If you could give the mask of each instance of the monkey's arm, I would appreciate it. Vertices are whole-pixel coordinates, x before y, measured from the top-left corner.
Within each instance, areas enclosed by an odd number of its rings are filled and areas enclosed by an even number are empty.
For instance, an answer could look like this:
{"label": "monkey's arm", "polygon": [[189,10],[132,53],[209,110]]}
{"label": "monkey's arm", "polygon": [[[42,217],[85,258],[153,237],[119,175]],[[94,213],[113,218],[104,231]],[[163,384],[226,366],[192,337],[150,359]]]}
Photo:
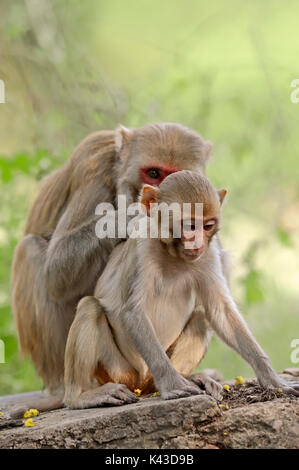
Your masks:
{"label": "monkey's arm", "polygon": [[202,290],[202,298],[204,302],[207,318],[214,330],[223,341],[237,352],[250,364],[256,375],[261,386],[267,388],[282,388],[285,392],[292,393],[299,396],[299,384],[289,383],[281,379],[276,373],[272,367],[268,357],[259,345],[250,331],[245,321],[239,312],[237,307],[222,276],[215,275],[214,277],[206,280],[204,290]]}
{"label": "monkey's arm", "polygon": [[161,393],[163,399],[173,399],[202,393],[199,388],[194,386],[190,381],[184,378],[175,370],[157,338],[155,332],[149,319],[137,306],[132,304],[127,306],[121,313],[121,320],[123,328],[130,339],[147,364],[154,379],[155,384]]}
{"label": "monkey's arm", "polygon": [[100,239],[96,236],[95,229],[96,224],[100,217],[95,214],[95,209],[98,203],[103,201],[103,195],[99,193],[93,182],[93,185],[88,186],[83,189],[77,190],[60,220],[50,240],[46,254],[45,267],[45,277],[46,289],[55,300],[66,300],[92,292],[94,285],[94,281],[102,271],[110,253],[119,240],[116,238],[110,238]]}

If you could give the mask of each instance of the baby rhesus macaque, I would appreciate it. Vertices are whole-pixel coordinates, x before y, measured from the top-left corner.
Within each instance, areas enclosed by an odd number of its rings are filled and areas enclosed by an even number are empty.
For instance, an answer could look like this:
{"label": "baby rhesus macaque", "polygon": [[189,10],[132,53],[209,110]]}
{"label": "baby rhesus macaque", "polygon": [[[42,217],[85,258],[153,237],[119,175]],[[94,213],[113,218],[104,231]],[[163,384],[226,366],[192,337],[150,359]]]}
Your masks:
{"label": "baby rhesus macaque", "polygon": [[[166,177],[158,187],[144,185],[141,191],[140,201],[148,222],[155,222],[159,228],[158,237],[130,238],[116,247],[96,285],[94,295],[83,298],[79,303],[76,315],[68,336],[65,358],[65,404],[72,408],[84,408],[114,404],[130,403],[137,400],[133,392],[137,387],[143,394],[159,390],[163,399],[172,399],[203,393],[203,389],[217,399],[221,399],[222,386],[211,378],[200,373],[194,374],[208,347],[213,329],[222,340],[237,352],[251,365],[257,376],[260,385],[266,388],[281,388],[287,392],[299,395],[299,385],[283,381],[273,369],[267,356],[255,340],[232,298],[221,262],[221,250],[216,234],[219,229],[221,206],[227,190],[216,190],[205,177],[197,173],[185,170],[176,172]],[[175,203],[177,210],[168,211],[169,234],[162,233],[163,204],[171,207]],[[187,214],[183,207],[188,203],[191,209]]]}

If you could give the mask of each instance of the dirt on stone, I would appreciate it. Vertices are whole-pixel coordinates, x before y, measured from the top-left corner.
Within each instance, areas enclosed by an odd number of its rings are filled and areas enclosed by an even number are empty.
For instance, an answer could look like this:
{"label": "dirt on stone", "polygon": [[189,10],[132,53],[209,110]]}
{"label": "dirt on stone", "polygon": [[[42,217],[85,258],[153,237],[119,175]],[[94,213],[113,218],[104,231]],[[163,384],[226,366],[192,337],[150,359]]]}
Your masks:
{"label": "dirt on stone", "polygon": [[271,401],[279,399],[283,400],[285,402],[291,402],[297,399],[296,397],[282,392],[279,389],[275,390],[266,390],[261,387],[254,381],[246,381],[245,385],[230,385],[229,387],[230,391],[223,390],[223,400],[220,402],[225,406],[221,408],[226,411],[225,405],[229,405],[227,409],[231,409],[251,405],[249,404]]}

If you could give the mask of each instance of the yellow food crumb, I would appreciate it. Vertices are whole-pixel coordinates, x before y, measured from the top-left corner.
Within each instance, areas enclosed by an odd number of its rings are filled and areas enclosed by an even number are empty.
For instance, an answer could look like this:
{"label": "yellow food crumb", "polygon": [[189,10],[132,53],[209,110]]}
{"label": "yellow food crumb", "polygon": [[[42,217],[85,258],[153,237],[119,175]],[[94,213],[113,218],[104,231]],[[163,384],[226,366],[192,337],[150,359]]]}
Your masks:
{"label": "yellow food crumb", "polygon": [[3,412],[0,412],[0,417],[4,416],[3,415]]}
{"label": "yellow food crumb", "polygon": [[139,389],[134,389],[134,393],[136,397],[139,397],[141,395],[142,391]]}
{"label": "yellow food crumb", "polygon": [[23,418],[28,418],[35,417],[39,415],[39,411],[36,409],[30,409],[28,410],[24,413]]}
{"label": "yellow food crumb", "polygon": [[158,391],[156,392],[154,392],[152,396],[154,397],[159,396],[162,394]]}
{"label": "yellow food crumb", "polygon": [[30,418],[26,420],[25,423],[25,427],[34,427],[35,425],[35,423],[34,423],[32,418]]}
{"label": "yellow food crumb", "polygon": [[243,377],[241,376],[237,376],[239,377],[236,377],[235,381],[236,385],[244,385],[245,381]]}
{"label": "yellow food crumb", "polygon": [[221,408],[229,409],[229,406],[226,404],[219,404],[218,406]]}
{"label": "yellow food crumb", "polygon": [[277,391],[277,392],[281,394],[282,392],[283,394],[283,392],[282,388],[278,388]]}
{"label": "yellow food crumb", "polygon": [[227,432],[223,432],[223,435],[227,435],[228,433]]}
{"label": "yellow food crumb", "polygon": [[223,388],[228,392],[230,392],[230,388],[229,385],[225,384],[224,383]]}

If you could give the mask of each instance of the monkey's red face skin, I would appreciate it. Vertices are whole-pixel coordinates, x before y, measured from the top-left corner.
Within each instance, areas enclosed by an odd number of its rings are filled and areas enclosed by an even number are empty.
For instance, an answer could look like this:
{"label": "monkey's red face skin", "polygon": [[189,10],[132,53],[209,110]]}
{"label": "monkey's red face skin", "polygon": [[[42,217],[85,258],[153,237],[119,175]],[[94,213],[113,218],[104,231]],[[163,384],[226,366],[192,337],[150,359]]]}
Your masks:
{"label": "monkey's red face skin", "polygon": [[141,179],[143,183],[144,184],[148,184],[154,186],[159,186],[166,177],[170,174],[176,172],[180,170],[180,168],[168,166],[152,165],[153,166],[149,166],[141,168],[140,173]]}

